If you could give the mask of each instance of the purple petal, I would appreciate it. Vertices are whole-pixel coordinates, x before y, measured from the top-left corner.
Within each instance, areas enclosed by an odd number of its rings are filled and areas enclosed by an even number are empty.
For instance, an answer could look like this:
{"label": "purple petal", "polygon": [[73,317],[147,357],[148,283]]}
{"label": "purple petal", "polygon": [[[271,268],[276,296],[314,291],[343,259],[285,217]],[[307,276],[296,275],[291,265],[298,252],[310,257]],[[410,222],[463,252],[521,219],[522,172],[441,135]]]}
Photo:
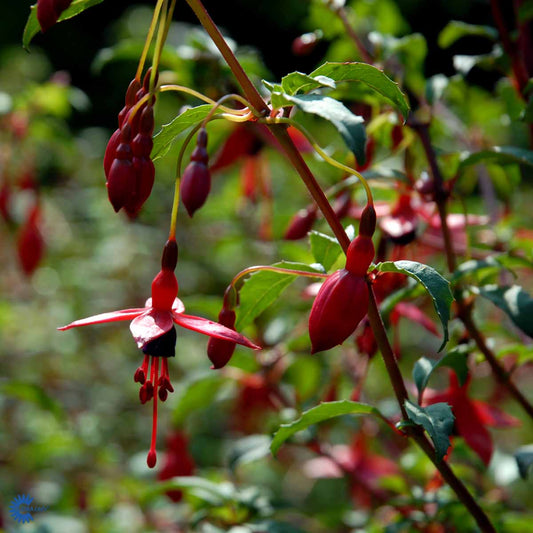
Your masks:
{"label": "purple petal", "polygon": [[143,348],[144,345],[153,340],[159,337],[170,330],[173,326],[173,322],[171,313],[167,311],[158,311],[151,309],[133,320],[130,325],[130,330],[139,348]]}
{"label": "purple petal", "polygon": [[256,350],[260,350],[261,348],[239,333],[220,324],[201,317],[187,315],[173,311],[174,322],[180,326],[209,336],[225,340],[231,341]]}
{"label": "purple petal", "polygon": [[133,309],[125,309],[96,315],[75,321],[65,326],[57,328],[58,330],[62,331],[77,327],[96,324],[119,321],[131,320],[145,312],[147,308],[137,308]]}

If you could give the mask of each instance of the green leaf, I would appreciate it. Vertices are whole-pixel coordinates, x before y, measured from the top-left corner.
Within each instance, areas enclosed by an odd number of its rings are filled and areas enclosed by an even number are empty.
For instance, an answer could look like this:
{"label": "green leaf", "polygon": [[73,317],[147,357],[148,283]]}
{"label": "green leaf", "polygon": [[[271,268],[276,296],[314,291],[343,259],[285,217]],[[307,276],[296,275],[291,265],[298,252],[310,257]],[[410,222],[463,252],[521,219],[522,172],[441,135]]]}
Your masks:
{"label": "green leaf", "polygon": [[533,464],[533,444],[520,447],[514,454],[516,460],[520,475],[523,479],[527,479],[530,471]]}
{"label": "green leaf", "polygon": [[521,286],[515,285],[504,287],[499,287],[495,285],[487,285],[476,290],[480,295],[488,299],[505,312],[511,319],[516,326],[529,336],[533,338],[533,321],[531,317],[533,316],[533,300],[529,294]]}
{"label": "green leaf", "polygon": [[281,87],[281,91],[289,95],[293,95],[299,92],[307,92],[322,87],[327,87],[332,89],[336,88],[335,81],[325,76],[317,76],[315,77],[304,74],[300,72],[292,72],[282,78]]}
{"label": "green leaf", "polygon": [[[266,309],[273,304],[285,289],[296,279],[297,273],[285,273],[264,270],[251,274],[245,281],[239,292],[240,303],[237,309],[236,329],[240,331],[249,324]],[[282,261],[271,266],[279,267],[291,270],[297,270],[309,272],[321,272],[316,266],[312,266],[302,263],[287,262]]]}
{"label": "green leaf", "polygon": [[498,257],[494,256],[489,256],[484,259],[478,260],[469,260],[459,265],[452,275],[451,282],[453,283],[460,279],[465,275],[487,269],[493,269],[497,270],[506,269],[507,267],[501,263]]}
{"label": "green leaf", "polygon": [[439,461],[445,456],[450,445],[449,437],[452,432],[454,424],[454,416],[450,406],[445,403],[436,403],[423,408],[418,405],[406,400],[405,406],[409,419],[416,424],[420,425],[427,431],[435,446],[436,456]]}
{"label": "green leaf", "polygon": [[319,76],[325,76],[337,82],[348,81],[352,82],[356,81],[364,83],[389,100],[400,112],[406,120],[410,109],[408,101],[405,95],[400,89],[398,84],[394,82],[382,71],[374,66],[363,63],[354,62],[350,63],[343,63],[327,62],[308,75],[312,78]]}
{"label": "green leaf", "polygon": [[282,444],[294,434],[320,422],[344,415],[374,415],[382,418],[381,413],[376,408],[366,404],[345,400],[342,401],[324,402],[302,413],[301,417],[294,421],[288,424],[282,424],[275,434],[270,448],[274,456]]}
{"label": "green leaf", "polygon": [[227,380],[218,373],[212,372],[208,374],[203,374],[186,383],[178,389],[176,398],[174,402],[173,421],[175,425],[180,425],[192,412],[206,408],[213,403],[221,387]]}
{"label": "green leaf", "polygon": [[271,439],[265,435],[251,435],[240,439],[234,443],[229,452],[228,457],[228,466],[233,472],[240,465],[255,461],[269,455]]}
{"label": "green leaf", "polygon": [[425,388],[431,376],[436,369],[443,367],[449,367],[454,370],[459,380],[461,386],[465,383],[468,375],[467,357],[470,350],[469,345],[460,345],[450,351],[438,360],[432,360],[426,357],[420,358],[415,364],[413,370],[413,378],[420,395]]}
{"label": "green leaf", "polygon": [[[37,4],[31,6],[31,11],[26,23],[23,34],[23,47],[27,50],[29,50],[29,45],[33,37],[41,30],[37,17]],[[58,19],[58,22],[72,18],[89,8],[104,1],[102,0],[74,0],[70,6],[62,13]]]}
{"label": "green leaf", "polygon": [[198,124],[203,121],[213,107],[211,104],[205,104],[196,107],[187,109],[168,124],[163,125],[161,130],[154,136],[154,143],[151,155],[152,159],[154,160],[164,156],[172,144],[177,138],[181,134],[189,128]]}
{"label": "green leaf", "polygon": [[366,135],[362,117],[355,115],[345,106],[341,102],[330,97],[316,94],[308,95],[299,95],[293,96],[281,93],[272,93],[272,102],[275,107],[281,107],[289,105],[294,105],[306,113],[317,115],[331,122],[339,132],[347,146],[355,155],[359,164],[364,164],[366,157],[365,153]]}
{"label": "green leaf", "polygon": [[309,236],[311,248],[311,251],[316,261],[322,265],[327,272],[338,258],[342,251],[337,239],[321,233],[317,231],[311,231]]}
{"label": "green leaf", "polygon": [[29,383],[22,381],[9,380],[11,381],[0,384],[0,390],[4,395],[34,404],[42,409],[50,412],[59,419],[64,418],[65,414],[61,404],[48,395],[42,387],[36,384]]}
{"label": "green leaf", "polygon": [[513,146],[495,146],[490,149],[469,154],[463,155],[462,160],[459,166],[459,171],[471,165],[475,165],[481,163],[494,163],[502,165],[507,164],[519,164],[533,166],[533,151]]}
{"label": "green leaf", "polygon": [[466,36],[476,36],[485,37],[496,42],[498,39],[498,32],[495,28],[488,26],[470,24],[460,21],[455,21],[455,20],[448,23],[438,36],[438,43],[441,48],[447,48],[457,41],[459,39]]}
{"label": "green leaf", "polygon": [[453,295],[450,289],[450,283],[433,268],[417,262],[403,260],[401,261],[380,263],[376,265],[376,269],[381,272],[397,272],[405,274],[422,284],[431,297],[436,311],[442,324],[444,332],[444,340],[438,351],[443,349],[449,338],[448,329],[448,324],[450,317],[450,306],[454,299]]}

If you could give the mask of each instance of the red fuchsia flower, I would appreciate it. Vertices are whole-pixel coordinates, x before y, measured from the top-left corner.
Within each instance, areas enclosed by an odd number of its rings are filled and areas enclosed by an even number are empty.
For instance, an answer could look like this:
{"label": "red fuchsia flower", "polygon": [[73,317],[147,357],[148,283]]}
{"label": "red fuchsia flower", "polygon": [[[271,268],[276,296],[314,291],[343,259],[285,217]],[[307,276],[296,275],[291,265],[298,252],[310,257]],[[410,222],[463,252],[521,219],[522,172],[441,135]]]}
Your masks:
{"label": "red fuchsia flower", "polygon": [[[62,331],[76,327],[111,322],[131,320],[130,330],[135,341],[145,355],[142,365],[135,372],[134,381],[141,384],[139,395],[142,404],[153,399],[153,423],[151,444],[147,459],[148,467],[154,467],[156,462],[157,400],[165,401],[169,392],[173,392],[168,371],[168,358],[175,356],[176,331],[173,324],[213,337],[236,343],[254,349],[261,349],[245,337],[233,330],[204,318],[186,315],[183,303],[177,298],[178,284],[174,272],[177,263],[178,251],[176,240],[168,240],[165,246],[162,258],[162,268],[152,282],[152,295],[142,308],[125,309],[101,314],[78,320],[58,329]],[[159,365],[161,358],[161,369]]]}
{"label": "red fuchsia flower", "polygon": [[17,250],[20,264],[24,272],[27,276],[31,276],[40,262],[44,254],[44,241],[39,226],[41,215],[39,204],[37,203],[30,208],[28,217],[25,223],[22,227],[18,235],[17,242]]}
{"label": "red fuchsia flower", "polygon": [[[157,475],[158,480],[163,481],[179,476],[189,476],[193,475],[195,468],[195,462],[188,449],[188,439],[186,435],[183,431],[177,430],[167,436],[166,443],[166,449],[163,461],[163,465]],[[170,490],[165,493],[172,501],[177,502],[181,501],[183,494],[181,490]]]}
{"label": "red fuchsia flower", "polygon": [[474,400],[469,397],[469,388],[471,380],[471,375],[461,387],[455,373],[450,371],[450,384],[447,390],[440,392],[426,390],[424,397],[424,405],[428,405],[443,402],[447,403],[451,406],[455,419],[455,432],[464,438],[468,446],[488,465],[491,459],[493,451],[493,442],[487,427],[510,427],[520,425],[520,421],[514,417],[507,414],[498,408],[478,400]]}
{"label": "red fuchsia flower", "polygon": [[399,473],[397,464],[389,458],[373,453],[368,448],[367,439],[363,433],[356,435],[351,445],[334,445],[328,452],[328,456],[318,457],[310,460],[305,464],[304,469],[307,475],[312,478],[339,478],[346,476],[350,486],[351,495],[356,505],[366,508],[370,508],[375,500],[382,501],[388,498],[387,492],[379,486],[384,476],[391,476]]}
{"label": "red fuchsia flower", "polygon": [[408,194],[401,194],[396,204],[392,209],[389,215],[380,219],[380,227],[393,243],[400,245],[405,245],[413,241],[416,237],[419,217],[411,203],[411,196]]}
{"label": "red fuchsia flower", "polygon": [[309,331],[312,347],[312,353],[326,350],[343,343],[355,330],[360,322],[367,313],[369,298],[369,293],[365,278],[366,273],[374,255],[374,248],[371,238],[365,235],[360,235],[353,240],[348,249],[346,267],[331,274],[322,285],[314,301],[309,318]]}

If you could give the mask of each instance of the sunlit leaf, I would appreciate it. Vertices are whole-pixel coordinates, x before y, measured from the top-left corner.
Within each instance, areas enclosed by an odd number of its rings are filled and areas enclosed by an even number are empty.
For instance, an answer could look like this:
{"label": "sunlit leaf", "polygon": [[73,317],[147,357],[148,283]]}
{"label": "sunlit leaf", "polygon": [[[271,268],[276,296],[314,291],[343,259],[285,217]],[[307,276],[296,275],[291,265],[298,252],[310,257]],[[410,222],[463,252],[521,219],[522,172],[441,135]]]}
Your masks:
{"label": "sunlit leaf", "polygon": [[[34,36],[41,30],[37,17],[37,4],[35,4],[31,7],[31,11],[26,23],[23,34],[23,46],[25,49],[29,49],[29,45]],[[104,1],[102,0],[74,0],[70,6],[58,17],[58,22],[72,18],[89,8]]]}
{"label": "sunlit leaf", "polygon": [[344,415],[372,415],[382,417],[378,409],[369,405],[362,403],[345,400],[342,401],[324,402],[302,413],[301,417],[294,421],[288,424],[282,424],[274,436],[271,446],[271,451],[275,455],[282,444],[294,434],[320,422]]}
{"label": "sunlit leaf", "polygon": [[454,416],[449,405],[445,403],[435,403],[424,408],[407,400],[405,400],[405,407],[410,420],[416,424],[422,426],[428,433],[434,444],[437,460],[441,460],[445,456],[450,445],[449,437],[452,432],[454,424]]}
{"label": "sunlit leaf", "polygon": [[398,84],[394,82],[381,70],[371,65],[364,63],[342,63],[328,62],[311,72],[309,76],[315,78],[318,76],[325,76],[337,82],[347,81],[364,83],[379,93],[393,104],[406,119],[409,112],[409,104],[405,95],[401,90]]}
{"label": "sunlit leaf", "polygon": [[152,159],[155,160],[165,155],[172,144],[177,138],[181,134],[191,127],[201,123],[206,117],[212,108],[212,104],[205,104],[196,107],[187,109],[168,124],[163,125],[161,130],[154,136],[154,142],[151,154]]}
{"label": "sunlit leaf", "polygon": [[342,250],[336,238],[326,235],[316,231],[311,231],[309,235],[311,250],[315,260],[323,266],[326,271],[328,271],[342,252]]}
{"label": "sunlit leaf", "polygon": [[271,439],[265,435],[250,435],[235,442],[230,449],[227,460],[229,468],[233,471],[239,466],[262,458],[270,454],[270,449]]}
{"label": "sunlit leaf", "polygon": [[[240,303],[237,309],[236,329],[240,330],[248,325],[267,308],[274,303],[284,290],[298,277],[298,273],[278,272],[263,270],[252,274],[245,281],[243,286],[240,290]],[[312,266],[302,263],[284,262],[280,262],[271,266],[279,267],[291,270],[310,272],[321,272],[316,266]]]}
{"label": "sunlit leaf", "polygon": [[272,93],[272,102],[275,107],[282,107],[290,105],[294,105],[305,113],[313,114],[321,117],[332,123],[339,132],[347,146],[354,154],[360,164],[364,164],[366,157],[365,153],[366,139],[366,135],[363,118],[352,113],[346,106],[336,99],[326,96],[315,94],[293,96],[281,93]]}
{"label": "sunlit leaf", "polygon": [[292,72],[282,78],[281,86],[282,92],[283,92],[289,95],[293,95],[301,91],[305,93],[321,87],[327,87],[333,89],[336,87],[335,81],[325,76],[313,76],[304,74],[300,72]]}
{"label": "sunlit leaf", "polygon": [[464,155],[460,164],[459,169],[461,170],[471,165],[475,165],[481,163],[514,164],[520,164],[529,166],[533,166],[533,151],[514,146],[495,146],[490,149]]}
{"label": "sunlit leaf", "polygon": [[457,41],[459,39],[466,36],[474,36],[485,37],[494,41],[498,40],[498,32],[495,28],[488,26],[469,24],[461,21],[453,20],[446,25],[439,35],[438,39],[438,43],[441,48],[447,48]]}
{"label": "sunlit leaf", "polygon": [[397,272],[405,274],[422,284],[431,297],[436,311],[442,324],[444,332],[444,339],[439,351],[444,347],[448,340],[448,324],[450,317],[450,306],[454,299],[451,291],[449,282],[434,269],[428,266],[417,262],[402,260],[402,261],[378,263],[375,268],[381,272]]}

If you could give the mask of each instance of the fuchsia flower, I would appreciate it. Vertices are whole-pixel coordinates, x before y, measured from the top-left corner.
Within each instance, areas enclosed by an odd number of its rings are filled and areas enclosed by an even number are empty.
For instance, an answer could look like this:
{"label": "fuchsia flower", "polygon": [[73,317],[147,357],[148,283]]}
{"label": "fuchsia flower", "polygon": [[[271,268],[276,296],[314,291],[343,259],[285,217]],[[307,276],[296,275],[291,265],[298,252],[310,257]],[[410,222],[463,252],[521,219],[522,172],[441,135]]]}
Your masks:
{"label": "fuchsia flower", "polygon": [[[140,393],[140,400],[143,404],[153,398],[153,421],[151,447],[147,459],[148,466],[152,468],[156,463],[157,400],[165,401],[169,392],[173,392],[168,371],[168,357],[175,356],[176,333],[174,324],[215,338],[233,342],[254,349],[261,349],[245,337],[233,330],[204,318],[184,314],[185,307],[178,297],[178,285],[174,270],[177,263],[178,250],[176,240],[168,240],[165,246],[162,258],[162,268],[152,282],[152,297],[147,300],[144,307],[120,310],[101,314],[78,320],[58,329],[62,331],[76,327],[111,322],[131,320],[130,330],[137,345],[145,355],[142,365],[135,371],[134,380],[141,384]],[[161,371],[158,365],[161,357]]]}

